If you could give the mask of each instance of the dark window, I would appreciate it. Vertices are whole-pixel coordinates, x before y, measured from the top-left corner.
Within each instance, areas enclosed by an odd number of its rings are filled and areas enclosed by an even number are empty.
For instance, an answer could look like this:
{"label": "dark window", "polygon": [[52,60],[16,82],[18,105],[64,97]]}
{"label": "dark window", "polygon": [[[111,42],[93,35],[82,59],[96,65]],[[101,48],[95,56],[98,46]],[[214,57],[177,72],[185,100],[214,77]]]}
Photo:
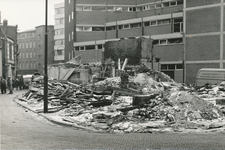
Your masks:
{"label": "dark window", "polygon": [[132,23],[134,24],[130,24],[131,29],[132,28],[136,28],[141,27],[141,23]]}
{"label": "dark window", "polygon": [[150,22],[148,21],[149,22],[144,22],[144,26],[150,26]]}
{"label": "dark window", "polygon": [[103,45],[97,45],[98,49],[103,49]]}
{"label": "dark window", "polygon": [[175,69],[175,64],[169,64],[168,67],[168,69]]}
{"label": "dark window", "polygon": [[183,18],[174,18],[174,23],[178,23],[183,22]]}
{"label": "dark window", "polygon": [[130,28],[130,25],[129,24],[125,24],[124,26],[125,30],[126,28]]}
{"label": "dark window", "polygon": [[174,23],[174,32],[181,32],[182,31],[181,26],[181,24],[180,23],[176,23],[175,25]]}
{"label": "dark window", "polygon": [[167,24],[171,23],[170,22],[170,19],[166,19],[164,20],[158,20],[158,25]]}
{"label": "dark window", "polygon": [[164,21],[162,20],[158,20],[158,25],[160,25],[164,24]]}
{"label": "dark window", "polygon": [[183,65],[181,64],[177,64],[176,67],[176,69],[183,69]]}
{"label": "dark window", "polygon": [[160,45],[164,45],[167,44],[167,40],[166,39],[162,39],[161,41],[160,39]]}
{"label": "dark window", "polygon": [[163,5],[163,7],[169,7],[169,2],[164,2]]}
{"label": "dark window", "polygon": [[179,5],[183,4],[183,0],[177,0],[177,5]]}
{"label": "dark window", "polygon": [[183,39],[182,41],[182,38],[175,38],[173,39],[168,39],[168,44],[182,43]]}
{"label": "dark window", "polygon": [[161,3],[158,3],[154,6],[157,8],[161,8]]}
{"label": "dark window", "polygon": [[95,49],[95,45],[89,45],[84,47],[86,47],[86,50],[94,50]]}
{"label": "dark window", "polygon": [[172,6],[175,6],[176,5],[176,1],[172,2],[170,2],[171,7]]}
{"label": "dark window", "polygon": [[92,27],[92,31],[104,31],[106,29],[103,27]]}
{"label": "dark window", "polygon": [[153,26],[157,25],[156,21],[151,21],[151,26]]}
{"label": "dark window", "polygon": [[118,28],[119,29],[123,29],[123,25],[119,25]]}
{"label": "dark window", "polygon": [[84,47],[85,46],[80,46],[80,50],[85,50]]}
{"label": "dark window", "polygon": [[62,55],[62,50],[58,50],[58,55]]}
{"label": "dark window", "polygon": [[130,7],[129,6],[128,11],[133,11],[133,9],[134,8]]}
{"label": "dark window", "polygon": [[79,47],[75,47],[75,50],[78,51],[79,51]]}
{"label": "dark window", "polygon": [[110,27],[106,27],[107,32],[108,31],[112,30],[116,30],[116,26],[108,26]]}
{"label": "dark window", "polygon": [[167,70],[167,65],[161,65],[161,69],[163,70]]}
{"label": "dark window", "polygon": [[153,45],[158,45],[159,44],[159,40],[154,40],[153,43]]}

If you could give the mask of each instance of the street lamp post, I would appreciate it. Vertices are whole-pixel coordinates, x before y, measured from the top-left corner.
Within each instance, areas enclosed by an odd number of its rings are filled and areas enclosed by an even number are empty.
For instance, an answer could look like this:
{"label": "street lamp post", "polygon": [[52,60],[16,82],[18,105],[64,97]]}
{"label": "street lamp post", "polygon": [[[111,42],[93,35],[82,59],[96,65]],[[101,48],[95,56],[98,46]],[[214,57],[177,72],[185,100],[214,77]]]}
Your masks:
{"label": "street lamp post", "polygon": [[48,0],[46,0],[46,6],[45,11],[46,9],[45,16],[45,60],[44,75],[44,113],[47,113],[48,111],[48,83],[47,68],[48,52],[47,47],[48,49],[48,39],[47,30],[48,32],[47,27],[48,29],[47,25],[48,5]]}

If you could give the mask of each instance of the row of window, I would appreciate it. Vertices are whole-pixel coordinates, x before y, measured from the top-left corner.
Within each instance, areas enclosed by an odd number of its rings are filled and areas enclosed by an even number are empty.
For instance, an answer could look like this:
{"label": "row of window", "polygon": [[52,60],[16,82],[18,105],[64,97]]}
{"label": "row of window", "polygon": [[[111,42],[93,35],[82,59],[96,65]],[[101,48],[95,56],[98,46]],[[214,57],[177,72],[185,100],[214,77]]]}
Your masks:
{"label": "row of window", "polygon": [[80,46],[75,46],[74,50],[77,51],[91,50],[102,50],[104,48],[103,44],[97,44],[99,45],[94,45]]}
{"label": "row of window", "polygon": [[153,43],[154,47],[156,45],[166,45],[175,44],[182,43],[183,42],[183,38],[173,38],[171,39],[166,39],[154,40]]}
{"label": "row of window", "polygon": [[63,18],[57,18],[59,19],[55,19],[55,25],[64,25],[65,21],[65,19]]}
{"label": "row of window", "polygon": [[26,62],[22,62],[20,63],[19,64],[19,69],[36,69],[36,63],[34,62],[28,62],[24,63]]}
{"label": "row of window", "polygon": [[53,41],[56,42],[54,44],[55,46],[60,45],[65,45],[65,40],[64,39],[61,39]]}
{"label": "row of window", "polygon": [[[99,27],[85,26],[77,26],[76,29],[76,31],[109,31],[116,30],[116,26]],[[152,26],[157,26],[169,24],[171,23],[171,19],[161,19],[163,20],[159,20],[147,21],[143,22],[143,26],[145,27]],[[136,23],[134,23],[128,24],[118,25],[117,28],[119,30],[134,28],[138,28],[142,27],[142,23],[140,22]],[[175,18],[174,21],[174,28],[181,28],[180,24],[184,25],[183,24],[183,19],[181,18]],[[177,31],[179,32],[182,30]]]}
{"label": "row of window", "polygon": [[64,7],[59,7],[61,8],[55,8],[55,13],[56,15],[60,14],[64,14],[65,10],[64,11]]}
{"label": "row of window", "polygon": [[24,33],[18,34],[18,39],[28,38],[35,37],[35,32],[27,32],[29,33]]}
{"label": "row of window", "polygon": [[65,55],[64,54],[64,49],[59,49],[55,51],[55,56]]}
{"label": "row of window", "polygon": [[25,41],[27,42],[20,42],[19,45],[19,49],[30,48],[35,48],[36,44],[35,46],[35,41],[29,41],[31,42]]}
{"label": "row of window", "polygon": [[63,28],[61,29],[55,29],[55,33],[56,37],[58,35],[64,35],[65,33],[64,29]]}
{"label": "row of window", "polygon": [[181,5],[183,4],[183,0],[172,0],[174,1],[169,1],[165,2],[161,1],[161,2],[147,4],[145,5],[135,7],[131,7],[117,6],[118,7],[110,6],[76,6],[76,11],[122,11],[126,12],[143,11],[150,10],[154,9],[170,7],[174,6]]}
{"label": "row of window", "polygon": [[[172,38],[170,39],[165,39],[155,40],[153,41],[153,45],[166,45],[175,44],[182,43],[183,41],[183,39],[181,38]],[[75,51],[79,51],[92,50],[102,50],[104,49],[104,45],[102,44],[97,44],[99,45],[95,45],[79,46],[75,46]]]}
{"label": "row of window", "polygon": [[36,52],[21,52],[19,55],[20,60],[21,59],[28,58],[36,58]]}
{"label": "row of window", "polygon": [[10,60],[14,60],[14,48],[13,43],[9,42],[7,44],[7,58]]}
{"label": "row of window", "polygon": [[162,64],[161,66],[161,70],[165,70],[163,71],[167,70],[170,70],[183,69],[183,65],[181,64]]}

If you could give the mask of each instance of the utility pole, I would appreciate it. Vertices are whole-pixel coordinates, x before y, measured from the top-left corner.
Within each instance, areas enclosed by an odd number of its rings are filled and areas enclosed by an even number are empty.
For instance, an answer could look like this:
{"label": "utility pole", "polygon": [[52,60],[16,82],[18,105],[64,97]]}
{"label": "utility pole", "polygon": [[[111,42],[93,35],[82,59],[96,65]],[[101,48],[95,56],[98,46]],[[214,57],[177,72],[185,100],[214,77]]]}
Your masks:
{"label": "utility pole", "polygon": [[46,6],[45,11],[46,9],[45,16],[45,60],[44,75],[44,113],[48,113],[48,83],[47,68],[48,52],[48,29],[47,18],[48,12],[47,14],[48,10],[48,0],[46,0]]}

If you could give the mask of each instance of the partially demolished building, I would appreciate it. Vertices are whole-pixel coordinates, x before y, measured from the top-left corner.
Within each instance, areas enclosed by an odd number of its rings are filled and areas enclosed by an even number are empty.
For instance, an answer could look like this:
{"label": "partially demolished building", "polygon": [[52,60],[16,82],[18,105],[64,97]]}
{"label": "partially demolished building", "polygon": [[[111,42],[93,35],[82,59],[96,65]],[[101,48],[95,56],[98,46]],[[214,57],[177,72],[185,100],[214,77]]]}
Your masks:
{"label": "partially demolished building", "polygon": [[[66,1],[62,6],[65,10],[62,18],[65,19],[65,24],[61,25],[65,28],[65,52],[60,53],[65,62],[69,60],[73,57],[81,54],[82,62],[88,62],[101,61],[103,56],[105,42],[118,40],[122,38],[130,38],[145,37],[153,40],[153,50],[155,58],[160,58],[160,67],[162,71],[178,82],[193,83],[198,70],[202,68],[224,68],[224,21],[224,1],[214,0],[209,1],[205,0],[170,0],[166,1],[158,0],[125,0],[121,1],[109,0],[105,1],[93,0],[84,0],[80,1]],[[74,29],[75,25],[76,31]]]}

